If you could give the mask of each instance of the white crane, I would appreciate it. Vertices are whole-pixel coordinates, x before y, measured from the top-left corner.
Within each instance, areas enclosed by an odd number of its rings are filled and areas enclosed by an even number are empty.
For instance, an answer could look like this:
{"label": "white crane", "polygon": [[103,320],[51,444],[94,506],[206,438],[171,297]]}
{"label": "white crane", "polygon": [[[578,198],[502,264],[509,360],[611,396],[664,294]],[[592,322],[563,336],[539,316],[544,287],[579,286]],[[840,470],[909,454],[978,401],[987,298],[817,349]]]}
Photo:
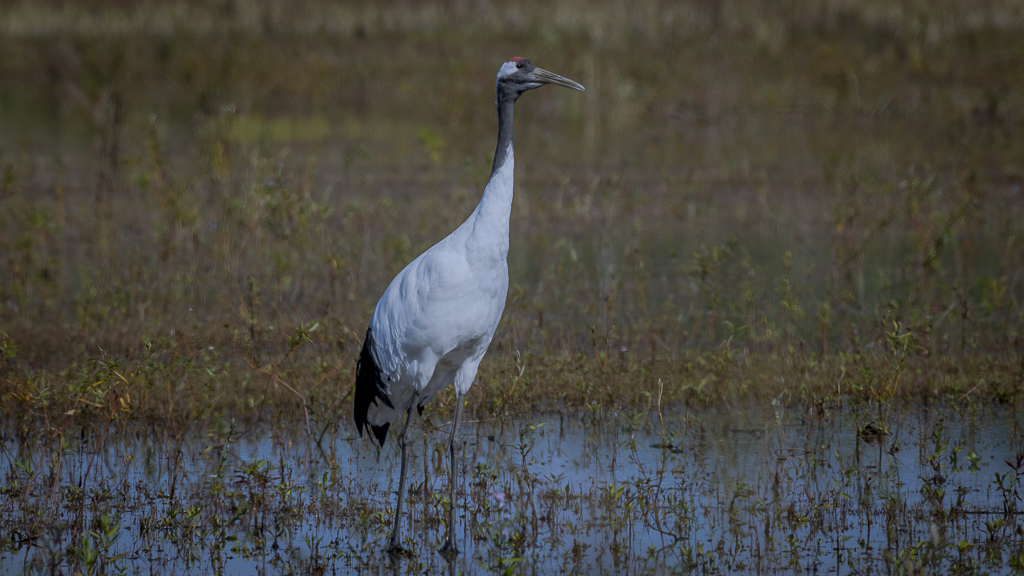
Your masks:
{"label": "white crane", "polygon": [[453,383],[457,394],[450,440],[449,515],[446,541],[440,552],[453,557],[459,552],[454,537],[455,513],[456,455],[463,445],[459,433],[465,399],[504,310],[508,284],[509,223],[513,196],[514,165],[513,142],[513,111],[516,100],[526,91],[552,84],[583,91],[583,85],[535,66],[528,60],[515,56],[501,65],[496,80],[498,135],[491,176],[476,209],[458,229],[416,258],[396,276],[376,305],[357,364],[353,418],[361,435],[367,427],[382,447],[389,428],[402,411],[407,415],[399,441],[402,455],[397,503],[388,552],[401,551],[401,522],[409,447],[413,440],[411,426],[415,416],[434,395]]}

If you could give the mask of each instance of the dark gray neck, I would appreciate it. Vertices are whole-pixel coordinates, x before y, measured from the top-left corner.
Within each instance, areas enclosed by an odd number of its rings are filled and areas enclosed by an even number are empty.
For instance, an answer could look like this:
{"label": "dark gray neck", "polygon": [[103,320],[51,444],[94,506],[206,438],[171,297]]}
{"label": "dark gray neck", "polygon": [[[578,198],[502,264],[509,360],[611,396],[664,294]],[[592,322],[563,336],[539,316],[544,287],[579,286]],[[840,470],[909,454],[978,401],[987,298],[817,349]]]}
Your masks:
{"label": "dark gray neck", "polygon": [[505,162],[511,149],[511,146],[514,140],[514,126],[513,111],[516,98],[500,98],[497,105],[499,125],[496,149],[492,167],[491,178],[498,171]]}

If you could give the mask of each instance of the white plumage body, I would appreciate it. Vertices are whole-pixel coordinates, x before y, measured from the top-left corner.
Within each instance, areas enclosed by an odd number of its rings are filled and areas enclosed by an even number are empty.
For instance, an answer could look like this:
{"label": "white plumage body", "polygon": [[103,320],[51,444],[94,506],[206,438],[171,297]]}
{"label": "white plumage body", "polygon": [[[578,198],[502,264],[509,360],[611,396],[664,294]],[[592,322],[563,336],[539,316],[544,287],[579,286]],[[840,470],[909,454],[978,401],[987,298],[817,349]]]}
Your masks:
{"label": "white plumage body", "polygon": [[476,209],[467,220],[447,237],[420,255],[396,276],[379,301],[370,323],[375,345],[371,352],[380,371],[385,395],[391,405],[376,401],[368,407],[367,421],[374,426],[389,424],[406,410],[415,391],[419,407],[448,385],[453,383],[460,397],[468,391],[495,332],[505,305],[508,286],[507,254],[509,249],[509,223],[513,193],[514,167],[513,153],[509,145],[508,157],[489,182]]}

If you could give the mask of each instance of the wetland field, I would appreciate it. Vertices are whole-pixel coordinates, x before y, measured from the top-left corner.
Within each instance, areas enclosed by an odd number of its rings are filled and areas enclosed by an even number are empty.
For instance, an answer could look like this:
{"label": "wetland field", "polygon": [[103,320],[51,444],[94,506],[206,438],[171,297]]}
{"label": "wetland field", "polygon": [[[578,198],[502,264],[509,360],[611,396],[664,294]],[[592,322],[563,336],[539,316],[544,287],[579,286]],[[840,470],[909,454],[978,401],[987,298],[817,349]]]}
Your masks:
{"label": "wetland field", "polygon": [[[633,2],[286,2],[282,0],[46,1],[0,3],[0,574],[1014,574],[1024,572],[1024,8],[1016,0]],[[457,533],[462,554],[450,564],[439,553],[447,515],[447,447],[455,396],[448,390],[429,403],[417,428],[404,523],[408,553],[393,559],[382,552],[393,520],[399,448],[360,439],[351,420],[355,361],[374,305],[392,277],[471,214],[490,173],[496,129],[494,74],[514,54],[584,84],[587,91],[537,90],[517,105],[516,177],[506,311],[466,404]]]}

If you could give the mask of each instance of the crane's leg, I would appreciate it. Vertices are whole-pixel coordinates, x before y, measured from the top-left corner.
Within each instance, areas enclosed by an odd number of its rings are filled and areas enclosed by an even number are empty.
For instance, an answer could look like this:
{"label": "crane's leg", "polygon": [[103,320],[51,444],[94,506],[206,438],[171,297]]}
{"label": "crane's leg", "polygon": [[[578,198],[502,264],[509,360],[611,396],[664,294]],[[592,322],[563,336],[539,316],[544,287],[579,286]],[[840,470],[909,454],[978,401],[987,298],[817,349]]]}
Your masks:
{"label": "crane's leg", "polygon": [[463,442],[459,433],[465,400],[465,395],[457,393],[454,419],[450,441],[450,449],[451,469],[449,479],[449,497],[450,507],[446,541],[440,551],[443,556],[454,557],[459,553],[454,536],[456,521],[456,488],[458,476],[458,467],[457,456],[462,450]]}
{"label": "crane's leg", "polygon": [[406,421],[399,439],[401,450],[401,462],[397,504],[393,525],[393,530],[387,550],[391,554],[403,551],[401,540],[401,529],[403,504],[406,491],[406,482],[409,448],[413,441],[412,423],[415,417],[418,398],[418,392],[414,392],[407,414]]}

